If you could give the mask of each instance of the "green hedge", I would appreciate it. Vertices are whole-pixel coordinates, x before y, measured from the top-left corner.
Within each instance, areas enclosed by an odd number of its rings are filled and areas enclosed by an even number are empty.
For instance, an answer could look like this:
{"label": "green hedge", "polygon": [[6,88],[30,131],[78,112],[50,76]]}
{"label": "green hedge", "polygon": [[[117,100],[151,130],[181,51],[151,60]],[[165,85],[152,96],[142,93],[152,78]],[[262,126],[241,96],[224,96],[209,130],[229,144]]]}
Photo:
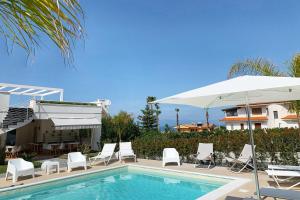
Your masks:
{"label": "green hedge", "polygon": [[[248,132],[242,131],[228,131],[219,129],[212,132],[194,133],[169,133],[165,134],[161,133],[148,133],[136,138],[133,142],[133,147],[138,157],[152,159],[161,159],[163,148],[170,147],[176,148],[184,162],[192,162],[190,155],[196,153],[198,145],[198,143],[213,143],[216,156],[216,160],[217,164],[224,164],[224,156],[228,156],[231,151],[234,155],[238,156],[243,148],[244,144],[250,143]],[[297,152],[300,152],[300,139],[298,129],[269,129],[267,130],[256,130],[254,133],[257,157],[260,168],[264,168],[268,163],[298,165],[298,156]]]}

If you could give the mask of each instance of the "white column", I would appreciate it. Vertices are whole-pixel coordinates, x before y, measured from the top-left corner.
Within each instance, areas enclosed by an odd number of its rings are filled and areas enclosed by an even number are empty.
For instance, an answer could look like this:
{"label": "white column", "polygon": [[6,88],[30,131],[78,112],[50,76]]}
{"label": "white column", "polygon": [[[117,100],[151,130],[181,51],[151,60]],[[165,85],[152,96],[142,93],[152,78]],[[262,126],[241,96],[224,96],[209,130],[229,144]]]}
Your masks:
{"label": "white column", "polygon": [[100,146],[101,132],[101,127],[93,129],[92,128],[91,137],[91,146],[92,150],[99,151],[100,149],[99,150]]}
{"label": "white column", "polygon": [[0,124],[2,123],[7,114],[7,112],[9,108],[10,95],[8,94],[0,94]]}

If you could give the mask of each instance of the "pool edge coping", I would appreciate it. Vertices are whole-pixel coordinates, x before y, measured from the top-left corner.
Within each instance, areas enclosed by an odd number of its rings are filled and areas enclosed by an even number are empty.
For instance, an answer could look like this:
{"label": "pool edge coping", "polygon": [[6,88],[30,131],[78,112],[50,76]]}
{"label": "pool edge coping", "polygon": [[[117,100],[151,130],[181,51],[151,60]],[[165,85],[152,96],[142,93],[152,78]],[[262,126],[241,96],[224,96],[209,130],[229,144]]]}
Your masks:
{"label": "pool edge coping", "polygon": [[197,198],[197,200],[211,200],[219,198],[225,195],[234,190],[239,188],[243,185],[251,181],[249,180],[251,179],[236,177],[210,174],[198,172],[194,172],[183,170],[172,169],[160,167],[155,167],[135,164],[127,163],[129,164],[124,164],[120,166],[114,166],[87,172],[83,171],[82,173],[64,176],[35,182],[21,185],[12,186],[0,189],[0,193],[25,188],[42,184],[45,184],[61,180],[70,178],[74,178],[82,176],[106,171],[116,169],[127,167],[135,167],[147,169],[158,170],[169,172],[184,173],[192,175],[197,175],[210,177],[214,178],[229,179],[233,180],[224,185],[202,196]]}
{"label": "pool edge coping", "polygon": [[160,170],[172,172],[181,173],[183,172],[189,174],[205,176],[217,178],[225,179],[229,179],[233,180],[220,187],[202,196],[197,198],[196,200],[212,200],[217,199],[225,195],[234,190],[239,188],[243,185],[251,181],[250,179],[246,178],[235,177],[229,176],[220,175],[216,175],[204,173],[187,171],[183,170],[179,170],[166,168],[160,167],[154,167],[141,165],[131,164],[126,164],[129,166],[151,169],[156,170]]}

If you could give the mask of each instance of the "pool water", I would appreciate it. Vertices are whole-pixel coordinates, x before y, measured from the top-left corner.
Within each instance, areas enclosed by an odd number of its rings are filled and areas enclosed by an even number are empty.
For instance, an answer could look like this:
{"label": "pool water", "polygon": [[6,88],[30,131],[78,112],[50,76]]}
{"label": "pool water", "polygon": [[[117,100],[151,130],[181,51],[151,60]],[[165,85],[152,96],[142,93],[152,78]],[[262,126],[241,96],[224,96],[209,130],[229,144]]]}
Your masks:
{"label": "pool water", "polygon": [[0,193],[0,200],[14,199],[17,200],[33,199],[44,200],[66,200],[73,199],[96,200],[118,200],[143,200],[174,199],[189,200],[196,199],[222,186],[228,182],[228,180],[197,178],[191,176],[187,176],[169,173],[165,173],[155,170],[147,170],[136,168],[123,167],[121,168],[110,170],[78,177],[61,180],[36,186],[32,186]]}

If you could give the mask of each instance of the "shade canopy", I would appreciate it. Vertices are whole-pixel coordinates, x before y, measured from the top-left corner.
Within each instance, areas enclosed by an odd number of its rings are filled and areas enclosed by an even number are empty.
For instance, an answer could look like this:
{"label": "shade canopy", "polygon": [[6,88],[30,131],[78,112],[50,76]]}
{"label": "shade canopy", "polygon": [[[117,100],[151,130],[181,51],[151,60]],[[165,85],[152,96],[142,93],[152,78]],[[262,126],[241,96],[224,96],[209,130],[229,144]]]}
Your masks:
{"label": "shade canopy", "polygon": [[52,122],[53,120],[55,130],[64,130],[81,129],[94,128],[98,128],[101,126],[101,122],[99,119],[95,118],[51,118]]}
{"label": "shade canopy", "polygon": [[205,108],[217,107],[235,105],[249,103],[261,103],[268,102],[281,101],[300,100],[300,78],[288,77],[257,76],[241,76],[239,77],[223,81],[203,87],[185,92],[172,96],[155,101],[152,103],[178,104],[195,106]]}
{"label": "shade canopy", "polygon": [[256,158],[254,146],[254,139],[252,129],[250,112],[249,111],[249,104],[254,103],[262,103],[269,102],[299,100],[300,98],[300,78],[286,77],[256,76],[242,76],[228,80],[227,80],[189,91],[155,101],[153,103],[182,104],[205,108],[235,105],[242,104],[246,104],[246,108],[247,118],[250,136],[252,154],[257,197],[260,199],[260,193],[256,162]]}

